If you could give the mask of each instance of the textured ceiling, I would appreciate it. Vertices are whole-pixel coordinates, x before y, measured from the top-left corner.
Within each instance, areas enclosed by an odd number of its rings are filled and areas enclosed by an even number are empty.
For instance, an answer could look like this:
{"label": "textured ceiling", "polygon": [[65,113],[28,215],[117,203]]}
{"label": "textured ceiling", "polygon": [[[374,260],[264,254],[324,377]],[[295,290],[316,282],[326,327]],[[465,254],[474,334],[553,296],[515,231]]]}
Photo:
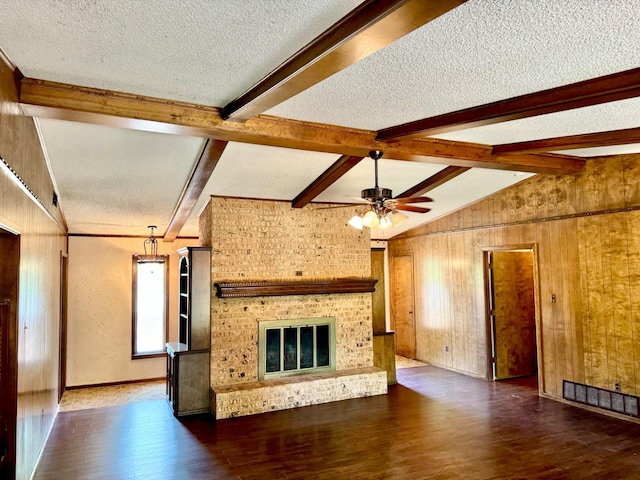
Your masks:
{"label": "textured ceiling", "polygon": [[[366,58],[267,111],[268,115],[373,130],[634,68],[640,67],[640,0],[470,0]],[[230,0],[145,2],[134,0],[0,0],[0,46],[27,77],[223,107],[359,4],[362,0]],[[135,131],[79,123],[39,119],[39,124],[58,188],[61,205],[72,233],[109,234],[145,234],[148,224],[167,225],[203,147],[205,139]],[[197,212],[211,195],[291,200],[338,159],[340,155],[230,142],[180,235],[198,235]],[[640,127],[640,100],[634,99],[442,134],[435,138],[490,145],[611,130]],[[430,214],[412,214],[404,228],[371,233],[381,239],[438,217],[526,178],[530,175],[475,168],[426,194],[434,199]],[[446,167],[441,162],[421,163],[384,159],[380,161],[380,184],[398,194]],[[374,184],[372,161],[366,158],[315,199],[320,202],[344,202]],[[586,157],[640,152],[640,144],[557,152]]]}
{"label": "textured ceiling", "polygon": [[[592,106],[584,108],[502,123],[434,136],[437,138],[487,144],[509,143],[563,136],[631,128],[640,126],[640,97],[627,100]],[[628,145],[611,149],[610,153],[622,153],[628,151]],[[571,154],[577,155],[594,156],[585,149],[582,153],[578,150]],[[635,152],[640,152],[636,147]]]}
{"label": "textured ceiling", "polygon": [[203,139],[137,131],[48,119],[38,119],[39,123],[58,190],[61,208],[65,215],[70,232],[92,234],[146,234],[148,225],[157,225],[160,233],[166,228],[174,208],[204,145]]}
{"label": "textured ceiling", "polygon": [[419,119],[600,76],[637,67],[640,63],[640,0],[472,0],[449,12],[371,56],[348,68],[269,111],[273,115],[332,124],[375,130]]}
{"label": "textured ceiling", "polygon": [[74,84],[210,105],[221,106],[233,99],[359,4],[361,0],[202,0],[198,1],[168,0],[148,2],[137,0],[0,0],[0,45],[26,76]]}

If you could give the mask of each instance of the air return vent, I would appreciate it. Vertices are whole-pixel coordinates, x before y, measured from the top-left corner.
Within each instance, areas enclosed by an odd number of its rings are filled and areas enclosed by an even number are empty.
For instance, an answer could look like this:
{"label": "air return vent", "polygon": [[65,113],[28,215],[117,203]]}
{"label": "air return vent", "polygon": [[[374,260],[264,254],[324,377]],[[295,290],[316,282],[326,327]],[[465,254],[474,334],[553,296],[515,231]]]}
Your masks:
{"label": "air return vent", "polygon": [[572,401],[630,416],[640,418],[639,411],[639,398],[635,396],[612,391],[563,380],[563,398]]}

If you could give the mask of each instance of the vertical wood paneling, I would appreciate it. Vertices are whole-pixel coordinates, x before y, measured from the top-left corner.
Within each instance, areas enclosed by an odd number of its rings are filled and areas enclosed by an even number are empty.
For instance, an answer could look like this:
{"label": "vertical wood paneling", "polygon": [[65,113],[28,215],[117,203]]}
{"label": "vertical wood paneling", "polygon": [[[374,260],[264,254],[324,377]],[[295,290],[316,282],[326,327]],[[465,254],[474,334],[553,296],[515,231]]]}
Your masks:
{"label": "vertical wood paneling", "polygon": [[611,277],[613,308],[613,323],[615,370],[610,373],[610,389],[614,388],[615,383],[620,383],[625,392],[635,387],[634,382],[633,349],[631,342],[632,337],[631,310],[630,286],[627,238],[628,238],[626,214],[620,213],[608,216],[608,237],[611,272]]}
{"label": "vertical wood paneling", "polygon": [[556,296],[556,302],[553,306],[553,327],[555,344],[557,368],[556,377],[556,394],[561,396],[563,380],[572,376],[571,351],[568,351],[571,346],[571,335],[572,329],[568,322],[572,319],[568,316],[571,300],[568,293],[569,287],[564,272],[563,263],[566,257],[563,253],[566,247],[566,231],[563,227],[564,222],[549,222],[550,239],[547,248],[551,253],[552,265],[549,270],[551,272],[553,284],[552,288]]}
{"label": "vertical wood paneling", "polygon": [[563,313],[567,327],[566,332],[568,336],[568,345],[567,350],[569,374],[579,382],[584,383],[584,346],[583,325],[581,309],[581,286],[580,269],[574,267],[579,264],[579,248],[577,232],[577,219],[571,219],[562,223],[564,243],[562,244],[563,298],[567,299]]}
{"label": "vertical wood paneling", "polygon": [[604,170],[603,174],[606,187],[605,188],[605,202],[606,208],[614,209],[617,208],[621,208],[625,206],[625,188],[623,162],[621,158],[613,157],[604,163]]}
{"label": "vertical wood paneling", "polygon": [[640,204],[640,182],[638,182],[638,178],[640,178],[640,162],[629,157],[623,157],[622,162],[625,205],[635,205]]}
{"label": "vertical wood paneling", "polygon": [[[471,252],[466,256],[467,262],[472,263],[473,277],[474,311],[473,312],[476,336],[475,357],[476,355],[475,369],[471,371],[483,376],[486,374],[487,347],[486,326],[485,303],[484,271],[482,245],[483,247],[483,237],[487,234],[487,230],[481,231],[472,231],[472,239]],[[473,344],[470,348],[474,349]]]}
{"label": "vertical wood paneling", "polygon": [[[60,296],[60,251],[66,252],[66,232],[24,193],[6,173],[0,172],[0,221],[20,232],[20,259],[18,293],[17,346],[18,391],[16,433],[16,479],[28,479],[32,473],[37,458],[56,413],[58,396],[58,339]],[[47,203],[52,197],[53,188],[32,118],[21,117],[12,71],[0,61],[0,155],[20,176],[29,187],[44,203],[50,215],[60,223],[62,214]]]}
{"label": "vertical wood paneling", "polygon": [[593,358],[589,351],[591,343],[591,327],[590,316],[589,289],[592,284],[592,280],[589,276],[589,265],[588,260],[592,253],[589,248],[588,237],[583,234],[586,230],[586,223],[590,219],[586,218],[579,218],[577,222],[578,254],[579,260],[580,286],[580,312],[582,324],[583,340],[583,360],[585,368],[584,375],[584,383],[588,384],[592,384],[593,378]]}
{"label": "vertical wood paneling", "polygon": [[541,309],[540,313],[542,320],[542,331],[537,332],[543,343],[543,349],[544,353],[543,358],[538,362],[542,364],[542,369],[545,376],[544,386],[545,392],[551,395],[556,395],[556,374],[555,376],[557,358],[556,347],[557,348],[554,327],[555,313],[554,311],[556,304],[550,302],[550,295],[555,293],[553,278],[553,271],[554,265],[549,247],[550,241],[549,223],[544,223],[536,225],[536,240],[539,246],[539,277],[545,279],[545,282],[540,284],[540,302]]}
{"label": "vertical wood paneling", "polygon": [[630,305],[631,311],[630,315],[633,356],[634,380],[635,393],[640,394],[640,212],[630,212],[626,214],[627,220],[629,240],[628,245],[628,266],[630,273]]}
{"label": "vertical wood paneling", "polygon": [[[485,376],[486,350],[484,280],[482,270],[482,248],[537,243],[540,338],[542,343],[543,381],[546,393],[560,398],[563,379],[611,389],[619,382],[624,393],[640,393],[640,211],[634,211],[603,214],[603,210],[640,206],[640,157],[630,155],[617,158],[590,159],[585,172],[572,176],[536,176],[458,212],[462,229],[483,224],[485,229],[420,237],[424,232],[436,232],[448,222],[434,222],[390,241],[390,251],[401,243],[407,252],[420,252],[416,260],[430,266],[429,273],[415,289],[425,310],[417,334],[429,339],[429,354],[423,360],[481,376]],[[536,219],[546,221],[500,227],[491,225]],[[588,213],[599,214],[554,220],[549,217]],[[447,355],[443,351],[448,340],[455,346]],[[556,295],[556,303],[549,301],[552,293]]]}
{"label": "vertical wood paneling", "polygon": [[475,277],[473,267],[473,263],[468,261],[469,258],[473,258],[473,250],[474,240],[472,232],[465,232],[461,239],[463,251],[461,253],[461,266],[464,283],[464,289],[462,293],[465,305],[464,319],[466,331],[465,330],[464,347],[467,367],[466,371],[478,371],[476,346],[478,342],[478,337],[475,310],[476,300],[475,289]]}
{"label": "vertical wood paneling", "polygon": [[591,370],[591,382],[595,385],[603,385],[608,382],[607,345],[607,314],[605,302],[606,290],[605,286],[599,218],[587,218],[584,224],[585,229],[581,234],[586,236],[587,256],[586,260],[587,266],[587,277],[589,281],[589,287],[587,293],[587,301],[589,305],[589,319],[591,335],[590,337],[591,343],[586,350],[590,358]]}

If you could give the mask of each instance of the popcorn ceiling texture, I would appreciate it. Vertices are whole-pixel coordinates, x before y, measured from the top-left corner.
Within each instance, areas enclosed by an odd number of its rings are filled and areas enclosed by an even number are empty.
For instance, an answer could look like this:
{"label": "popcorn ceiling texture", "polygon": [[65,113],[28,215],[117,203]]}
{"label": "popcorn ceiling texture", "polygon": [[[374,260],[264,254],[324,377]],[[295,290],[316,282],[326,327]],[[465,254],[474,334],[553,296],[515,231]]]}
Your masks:
{"label": "popcorn ceiling texture", "polygon": [[[640,61],[640,14],[640,0],[591,1],[579,0],[470,0],[363,60],[269,110],[268,115],[374,130],[546,89],[637,67]],[[583,132],[600,130],[602,119],[596,112],[586,115],[577,109],[573,115],[581,120]],[[537,118],[538,123],[552,126],[555,136],[565,135],[565,117]],[[469,130],[441,137],[488,144],[480,134],[465,135]],[[633,108],[628,107],[615,112],[625,116],[627,128],[634,126]],[[519,141],[503,137],[499,143]],[[529,135],[529,139],[546,137]]]}
{"label": "popcorn ceiling texture", "polygon": [[[212,247],[212,282],[237,281],[327,279],[351,277],[367,278],[371,276],[369,235],[346,226],[341,209],[321,209],[311,205],[301,209],[293,209],[285,202],[212,197],[200,216],[201,242]],[[304,295],[248,298],[217,298],[213,290],[212,299],[211,387],[221,403],[224,395],[231,394],[226,388],[235,385],[233,412],[257,413],[263,403],[275,409],[290,408],[310,403],[303,396],[313,396],[316,389],[327,390],[326,382],[345,383],[344,377],[308,383],[309,375],[302,375],[284,383],[268,383],[270,388],[256,388],[258,377],[258,322],[264,320],[289,319],[331,316],[336,317],[336,371],[353,371],[347,375],[365,375],[367,381],[377,385],[378,372],[359,371],[373,366],[371,294]],[[362,392],[386,393],[386,378],[383,374],[384,392],[379,384],[376,388],[353,387],[350,394],[317,394],[317,403],[361,396]],[[292,382],[305,384],[287,393],[287,408],[273,398],[291,390]],[[251,390],[251,395],[242,396],[237,391]],[[242,398],[243,406],[238,405],[238,398]],[[363,381],[357,377],[352,380],[357,383]],[[302,277],[295,274],[301,271]]]}
{"label": "popcorn ceiling texture", "polygon": [[0,43],[7,54],[21,69],[25,76],[221,107],[240,94],[358,5],[362,0],[241,0],[175,1],[103,0],[97,1],[75,0],[24,0],[17,3],[13,0],[0,0],[0,17],[2,21]]}

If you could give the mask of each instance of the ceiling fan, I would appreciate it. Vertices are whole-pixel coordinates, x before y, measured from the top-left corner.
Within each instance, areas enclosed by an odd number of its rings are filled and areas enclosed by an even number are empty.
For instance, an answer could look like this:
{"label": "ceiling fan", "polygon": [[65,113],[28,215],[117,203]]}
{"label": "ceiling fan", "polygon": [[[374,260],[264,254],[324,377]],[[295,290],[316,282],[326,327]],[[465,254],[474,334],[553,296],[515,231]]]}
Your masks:
{"label": "ceiling fan", "polygon": [[348,223],[353,227],[360,229],[364,226],[383,230],[398,226],[404,223],[408,217],[399,211],[401,210],[419,213],[427,213],[431,209],[408,204],[417,203],[424,203],[434,201],[430,198],[421,196],[417,197],[405,197],[393,198],[392,190],[387,188],[379,187],[378,182],[378,160],[383,156],[383,152],[376,150],[371,150],[368,155],[374,160],[375,170],[375,187],[365,189],[361,191],[361,198],[356,199],[367,202]]}

